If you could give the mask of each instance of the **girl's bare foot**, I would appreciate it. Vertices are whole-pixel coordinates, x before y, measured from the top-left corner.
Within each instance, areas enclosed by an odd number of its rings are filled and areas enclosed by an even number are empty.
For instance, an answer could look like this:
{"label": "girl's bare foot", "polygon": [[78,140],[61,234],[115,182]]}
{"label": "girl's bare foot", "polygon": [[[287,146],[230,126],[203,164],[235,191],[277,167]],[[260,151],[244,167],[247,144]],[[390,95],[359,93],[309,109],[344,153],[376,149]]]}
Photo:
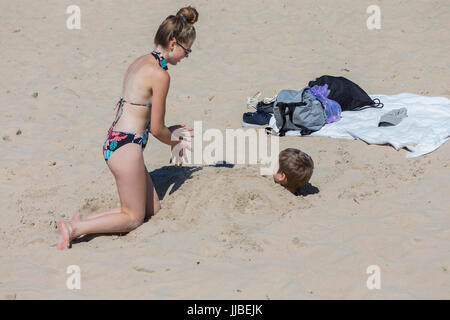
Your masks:
{"label": "girl's bare foot", "polygon": [[78,212],[74,213],[74,214],[71,221],[72,223],[81,221],[83,217],[79,212]]}
{"label": "girl's bare foot", "polygon": [[60,250],[63,250],[69,247],[70,245],[72,230],[71,224],[64,221],[59,221],[57,224],[59,230],[61,234],[60,240],[57,244],[57,248]]}

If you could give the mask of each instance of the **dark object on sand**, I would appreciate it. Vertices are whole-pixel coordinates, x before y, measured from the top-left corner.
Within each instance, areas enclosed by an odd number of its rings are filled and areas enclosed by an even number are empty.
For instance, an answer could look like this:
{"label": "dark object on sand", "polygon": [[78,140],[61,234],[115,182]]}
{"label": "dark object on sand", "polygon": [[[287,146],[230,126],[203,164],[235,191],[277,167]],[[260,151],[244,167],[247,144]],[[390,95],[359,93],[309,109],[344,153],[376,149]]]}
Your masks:
{"label": "dark object on sand", "polygon": [[327,84],[330,91],[330,93],[327,98],[336,101],[340,104],[342,111],[360,110],[372,107],[381,108],[384,106],[379,99],[372,100],[364,90],[355,83],[343,77],[337,77],[325,75],[307,83],[310,88],[316,85],[321,86]]}

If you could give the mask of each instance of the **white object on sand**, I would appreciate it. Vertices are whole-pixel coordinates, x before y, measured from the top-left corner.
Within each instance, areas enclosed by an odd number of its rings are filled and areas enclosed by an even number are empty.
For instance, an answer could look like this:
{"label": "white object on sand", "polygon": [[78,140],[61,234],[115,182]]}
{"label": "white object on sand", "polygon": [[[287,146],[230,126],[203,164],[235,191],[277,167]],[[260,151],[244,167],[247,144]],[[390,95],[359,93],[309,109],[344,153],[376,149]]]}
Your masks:
{"label": "white object on sand", "polygon": [[[252,97],[247,97],[247,109],[256,109],[259,101],[259,98],[263,92],[259,91]],[[268,104],[276,100],[277,96],[278,95],[275,95],[271,97],[266,97],[262,100],[264,104]]]}
{"label": "white object on sand", "polygon": [[[336,123],[327,124],[321,129],[311,134],[311,136],[326,136],[334,138],[353,139],[360,139],[370,144],[390,144],[397,150],[404,148],[412,152],[406,155],[407,158],[417,157],[433,151],[450,138],[450,100],[444,97],[429,97],[406,93],[394,95],[369,95],[373,99],[378,98],[384,105],[383,109],[371,108],[359,111],[342,111],[342,119]],[[378,127],[379,118],[388,111],[404,107],[407,109],[408,117],[404,119],[398,125],[389,127]],[[274,117],[272,117],[269,126],[278,133]],[[285,135],[300,135],[298,131],[289,131]]]}

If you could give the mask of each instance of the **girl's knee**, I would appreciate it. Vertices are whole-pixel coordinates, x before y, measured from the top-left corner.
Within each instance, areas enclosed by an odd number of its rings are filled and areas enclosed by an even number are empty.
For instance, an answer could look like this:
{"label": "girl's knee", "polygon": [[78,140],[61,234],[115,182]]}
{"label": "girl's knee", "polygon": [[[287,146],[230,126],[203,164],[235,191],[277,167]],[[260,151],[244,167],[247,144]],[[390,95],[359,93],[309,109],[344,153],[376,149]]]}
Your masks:
{"label": "girl's knee", "polygon": [[130,220],[128,226],[129,231],[131,231],[137,228],[142,225],[144,221],[144,217],[140,218],[132,217],[130,217]]}
{"label": "girl's knee", "polygon": [[127,231],[131,231],[137,228],[141,225],[143,224],[145,216],[145,212],[140,210],[134,211],[136,210],[127,209],[126,207],[122,207],[122,213],[126,214],[128,218],[128,222],[126,225]]}

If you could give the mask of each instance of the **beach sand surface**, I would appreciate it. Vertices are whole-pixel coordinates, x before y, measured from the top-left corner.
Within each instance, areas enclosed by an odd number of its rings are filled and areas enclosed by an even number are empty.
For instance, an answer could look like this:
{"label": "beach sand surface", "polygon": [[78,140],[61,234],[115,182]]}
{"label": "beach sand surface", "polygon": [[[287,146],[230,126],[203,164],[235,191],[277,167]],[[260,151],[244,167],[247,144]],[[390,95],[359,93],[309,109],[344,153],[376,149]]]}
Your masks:
{"label": "beach sand surface", "polygon": [[[407,152],[387,145],[370,145],[358,140],[342,140],[323,137],[281,137],[280,148],[299,148],[314,158],[315,170],[305,195],[295,196],[274,183],[272,177],[260,175],[260,166],[235,164],[170,166],[170,148],[151,136],[143,157],[160,195],[162,209],[146,223],[129,234],[87,236],[73,244],[70,250],[58,251],[55,245],[58,239],[56,221],[69,219],[76,211],[86,214],[105,211],[120,205],[114,178],[103,160],[102,145],[115,114],[113,108],[121,95],[122,78],[130,63],[153,49],[153,36],[164,18],[191,3],[200,13],[192,54],[176,66],[168,66],[171,78],[166,117],[167,126],[184,123],[189,127],[202,120],[203,129],[239,129],[247,98],[260,91],[268,98],[282,89],[301,89],[311,80],[325,74],[348,77],[371,94],[415,93],[420,95],[449,97],[449,1],[275,1],[142,1],[76,1],[81,10],[81,30],[66,29],[68,1],[20,1],[11,6],[4,1],[0,2],[1,21],[0,97],[3,103],[0,119],[0,209],[0,299],[450,299],[450,210],[449,185],[450,143],[445,143],[438,150],[418,158],[406,159]],[[368,6],[377,4],[381,10],[381,30],[369,30],[366,25]],[[76,264],[81,270],[81,289],[68,290],[68,267]],[[380,268],[381,289],[367,289],[367,268],[374,265]]]}

